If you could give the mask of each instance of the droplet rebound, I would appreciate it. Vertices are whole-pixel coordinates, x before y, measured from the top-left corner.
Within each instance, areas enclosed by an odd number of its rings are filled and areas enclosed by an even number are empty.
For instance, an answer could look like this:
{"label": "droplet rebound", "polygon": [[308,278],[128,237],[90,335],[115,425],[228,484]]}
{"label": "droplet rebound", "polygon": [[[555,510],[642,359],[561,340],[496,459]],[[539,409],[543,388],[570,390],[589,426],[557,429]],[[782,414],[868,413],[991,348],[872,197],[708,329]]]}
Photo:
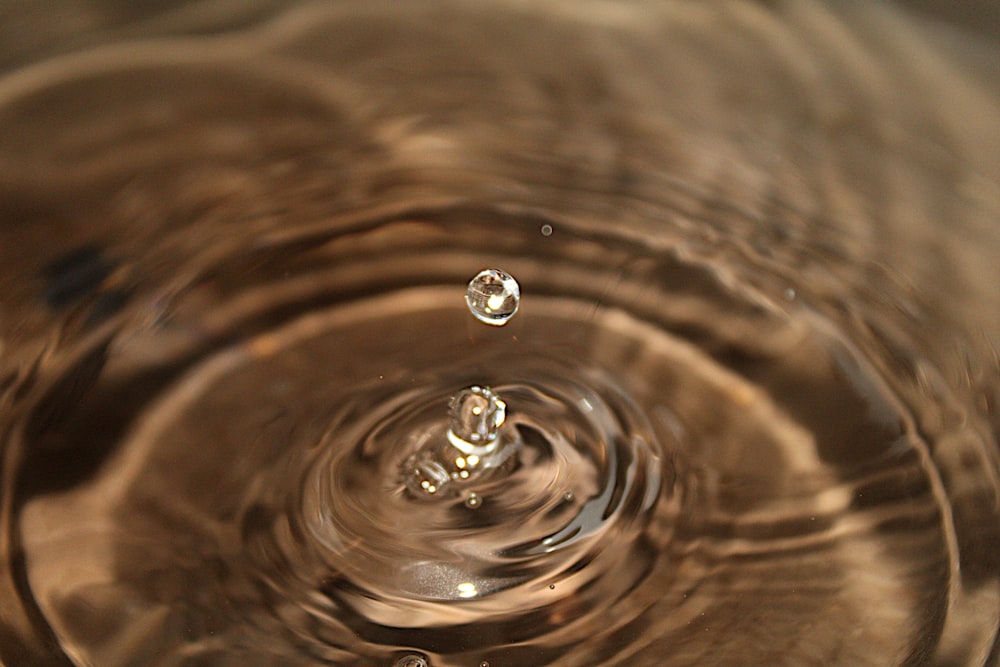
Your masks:
{"label": "droplet rebound", "polygon": [[[444,489],[455,483],[461,487],[473,482],[477,476],[497,471],[519,447],[520,439],[517,430],[501,431],[506,421],[507,405],[489,386],[472,385],[451,396],[447,430],[440,432],[440,441],[433,437],[403,462],[405,484],[412,498],[444,497],[453,493]],[[512,276],[498,269],[487,269],[476,275],[469,283],[465,300],[473,315],[481,321],[496,326],[502,325],[517,312],[520,296],[520,288]],[[465,505],[472,509],[478,508],[482,501],[476,493],[467,493]]]}
{"label": "droplet rebound", "polygon": [[423,656],[412,654],[401,657],[396,663],[396,667],[429,667],[429,663]]}
{"label": "droplet rebound", "polygon": [[501,326],[507,323],[518,310],[520,298],[520,286],[510,274],[498,269],[487,269],[480,272],[469,282],[465,299],[470,311],[477,320],[493,326]]}
{"label": "droplet rebound", "polygon": [[[507,405],[490,387],[474,385],[458,391],[450,398],[448,423],[435,428],[417,451],[413,452],[403,463],[403,478],[412,498],[453,497],[455,485],[460,491],[484,476],[497,473],[520,447],[521,442],[517,428],[506,428]],[[466,505],[472,509],[478,508],[483,499],[475,493],[466,493]]]}
{"label": "droplet rebound", "polygon": [[506,421],[506,403],[488,387],[472,386],[461,391],[452,397],[450,404],[451,422],[449,439],[459,450],[469,453],[472,447],[488,444],[495,440],[499,429]]}

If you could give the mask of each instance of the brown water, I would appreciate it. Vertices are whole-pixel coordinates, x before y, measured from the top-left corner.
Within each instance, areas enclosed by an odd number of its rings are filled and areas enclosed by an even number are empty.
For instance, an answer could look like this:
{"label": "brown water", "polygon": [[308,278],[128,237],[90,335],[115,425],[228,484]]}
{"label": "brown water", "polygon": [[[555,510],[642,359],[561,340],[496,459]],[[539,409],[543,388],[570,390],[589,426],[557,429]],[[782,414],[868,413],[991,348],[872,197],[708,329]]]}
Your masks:
{"label": "brown water", "polygon": [[[62,22],[38,22],[26,4],[6,8],[0,93],[0,657],[5,665],[487,665],[989,665],[1000,659],[1000,360],[1000,58],[988,42],[880,5],[797,3],[506,2],[190,3],[169,7],[66,4]],[[458,392],[487,385],[507,406],[497,438],[504,455],[477,464],[447,436]],[[519,310],[503,327],[479,323],[465,305],[466,283],[483,268],[503,268],[521,284]],[[432,494],[413,469],[432,459],[447,473]]]}

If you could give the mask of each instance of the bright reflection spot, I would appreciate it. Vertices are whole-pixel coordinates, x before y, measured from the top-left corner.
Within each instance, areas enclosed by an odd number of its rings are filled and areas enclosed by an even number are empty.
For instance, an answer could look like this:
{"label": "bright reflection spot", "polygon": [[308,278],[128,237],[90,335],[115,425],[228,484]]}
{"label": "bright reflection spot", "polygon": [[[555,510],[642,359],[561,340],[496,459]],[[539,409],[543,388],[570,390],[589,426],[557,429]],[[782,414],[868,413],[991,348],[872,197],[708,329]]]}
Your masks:
{"label": "bright reflection spot", "polygon": [[505,300],[505,294],[496,294],[490,296],[487,300],[487,306],[488,310],[492,311],[496,311],[502,308],[504,304]]}
{"label": "bright reflection spot", "polygon": [[470,598],[475,597],[478,593],[476,586],[471,582],[464,582],[457,585],[459,598]]}

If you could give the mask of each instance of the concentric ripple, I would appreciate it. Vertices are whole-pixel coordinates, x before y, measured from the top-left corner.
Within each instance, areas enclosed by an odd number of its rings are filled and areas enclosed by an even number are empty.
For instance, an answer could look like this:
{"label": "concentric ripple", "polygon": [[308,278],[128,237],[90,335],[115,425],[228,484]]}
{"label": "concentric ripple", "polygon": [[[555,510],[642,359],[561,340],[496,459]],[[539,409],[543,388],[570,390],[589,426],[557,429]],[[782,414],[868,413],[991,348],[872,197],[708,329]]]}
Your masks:
{"label": "concentric ripple", "polygon": [[[461,297],[464,284],[426,285],[403,257],[323,263],[294,258],[318,269],[293,284],[243,286],[241,299],[258,311],[227,322],[273,321],[277,324],[199,359],[139,413],[105,474],[67,495],[35,501],[25,514],[26,547],[36,554],[30,575],[44,609],[66,641],[84,642],[89,628],[76,620],[81,605],[109,618],[124,601],[150,619],[114,629],[146,628],[143,640],[184,655],[211,655],[219,641],[229,649],[252,627],[251,651],[290,650],[303,643],[324,659],[390,661],[416,648],[434,664],[461,664],[476,659],[539,665],[562,656],[607,652],[607,659],[651,661],[664,641],[696,641],[706,622],[739,627],[748,613],[738,602],[765,599],[756,621],[794,636],[817,622],[881,626],[880,641],[906,646],[919,634],[927,605],[938,604],[949,555],[934,478],[924,468],[921,443],[907,414],[848,342],[829,331],[817,317],[732,290],[705,269],[666,257],[637,262],[594,310],[595,295],[559,289],[573,271],[545,273],[560,254],[592,244],[563,225],[564,243],[543,265],[513,254],[504,257],[535,289],[524,297],[522,315],[502,331],[473,322]],[[511,460],[482,476],[459,479],[429,501],[407,490],[406,465],[420,449],[448,450],[451,397],[474,382],[489,385],[507,404],[501,433],[518,441]],[[334,238],[313,252],[351,255],[366,235],[390,235],[405,249],[410,222],[404,221]],[[48,586],[66,565],[47,534],[76,543],[73,565],[87,572],[70,588]],[[211,640],[189,644],[157,620],[166,608],[188,623],[209,623]],[[356,290],[369,295],[296,314],[290,303],[324,299],[330,284],[348,288],[356,275]],[[449,251],[450,263],[423,256],[426,267],[448,266],[458,275],[480,258]],[[688,286],[699,275],[703,284],[697,309],[663,292]],[[274,639],[275,626],[303,633],[287,645]],[[377,295],[367,292],[368,275],[395,286]],[[135,339],[122,349],[120,363],[129,368],[128,352],[148,348]],[[888,601],[877,608],[856,603],[876,592]],[[700,348],[672,332],[699,330]],[[674,280],[650,282],[670,265]],[[741,653],[758,643],[734,637]],[[460,239],[459,230],[442,226],[440,234]],[[590,276],[608,270],[593,261]]]}
{"label": "concentric ripple", "polygon": [[[200,3],[145,27],[158,36],[59,57],[0,77],[0,384],[0,660],[18,665],[428,665],[432,667],[571,665],[982,665],[997,660],[1000,615],[997,271],[996,96],[954,61],[934,54],[930,32],[882,7],[711,3],[375,3],[289,4],[259,25],[226,24]],[[169,37],[199,16],[215,28]]]}

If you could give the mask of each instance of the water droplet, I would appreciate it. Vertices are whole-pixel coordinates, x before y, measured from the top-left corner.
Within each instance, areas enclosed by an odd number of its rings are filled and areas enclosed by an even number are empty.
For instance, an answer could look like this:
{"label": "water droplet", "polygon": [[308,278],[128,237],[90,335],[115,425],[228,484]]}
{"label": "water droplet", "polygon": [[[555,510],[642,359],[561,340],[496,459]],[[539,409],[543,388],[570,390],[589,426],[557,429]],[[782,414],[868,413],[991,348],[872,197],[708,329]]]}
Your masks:
{"label": "water droplet", "polygon": [[503,271],[496,269],[487,269],[476,275],[469,283],[466,294],[466,302],[470,311],[479,321],[495,326],[504,325],[518,311],[520,296],[520,289],[516,280],[511,276]]}
{"label": "water droplet", "polygon": [[550,590],[554,590],[555,588],[555,584],[550,584],[549,587]]}
{"label": "water droplet", "polygon": [[465,500],[465,504],[468,508],[472,509],[476,509],[480,507],[482,503],[482,498],[475,493],[470,493]]}
{"label": "water droplet", "polygon": [[479,667],[490,667],[490,663],[488,661],[484,660],[485,661],[480,662]]}
{"label": "water droplet", "polygon": [[[473,386],[461,391],[452,398],[450,406],[451,410],[451,422],[448,435],[450,443],[464,453],[469,455],[476,448],[493,442],[506,418],[506,404],[489,387]],[[460,467],[474,467],[478,461],[473,461],[471,456],[467,456]]]}
{"label": "water droplet", "polygon": [[441,493],[442,489],[448,484],[450,477],[444,466],[440,463],[428,457],[423,457],[409,463],[410,470],[406,478],[406,485],[416,496],[433,496]]}
{"label": "water droplet", "polygon": [[575,496],[573,492],[569,491],[564,494],[563,498],[565,502],[572,502],[575,500]]}
{"label": "water droplet", "polygon": [[784,298],[789,301],[794,301],[797,295],[796,290],[790,287],[785,290],[784,294]]}
{"label": "water droplet", "polygon": [[412,654],[400,658],[396,663],[396,667],[429,667],[429,663],[423,656]]}
{"label": "water droplet", "polygon": [[543,224],[540,231],[543,236],[548,237],[552,235],[553,229],[551,225],[547,224]]}
{"label": "water droplet", "polygon": [[488,387],[475,385],[458,392],[451,397],[449,426],[446,431],[439,421],[422,435],[418,447],[401,464],[400,477],[412,498],[423,499],[446,497],[455,498],[459,493],[451,488],[458,485],[458,490],[466,489],[466,505],[476,509],[483,501],[477,494],[469,492],[468,488],[484,475],[496,475],[509,468],[513,456],[520,448],[522,442],[518,428],[502,428],[506,421],[506,403]]}

